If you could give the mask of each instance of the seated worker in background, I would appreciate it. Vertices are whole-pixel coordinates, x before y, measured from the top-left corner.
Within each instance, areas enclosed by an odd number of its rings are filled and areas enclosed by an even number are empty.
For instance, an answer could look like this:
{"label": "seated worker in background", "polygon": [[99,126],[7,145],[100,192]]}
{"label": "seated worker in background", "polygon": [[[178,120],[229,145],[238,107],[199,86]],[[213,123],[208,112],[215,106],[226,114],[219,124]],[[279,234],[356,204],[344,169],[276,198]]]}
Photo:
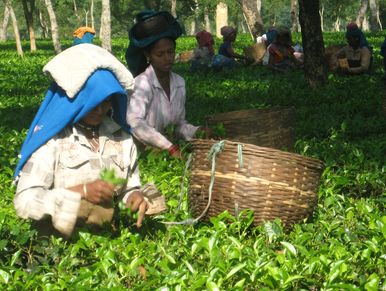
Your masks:
{"label": "seated worker in background", "polygon": [[380,53],[383,58],[384,75],[384,79],[386,82],[386,36],[383,43],[382,42]]}
{"label": "seated worker in background", "polygon": [[223,37],[223,42],[219,48],[218,53],[214,58],[213,62],[213,66],[217,69],[226,68],[233,68],[237,64],[237,60],[240,60],[248,62],[252,62],[254,61],[242,55],[236,53],[233,48],[233,43],[235,42],[237,35],[237,31],[233,27],[227,26],[221,27],[221,34]]}
{"label": "seated worker in background", "polygon": [[275,39],[268,47],[269,57],[268,66],[273,69],[277,71],[284,72],[302,66],[302,60],[295,57],[295,50],[292,46],[292,41],[291,32],[286,28],[278,29],[277,34]]}
{"label": "seated worker in background", "polygon": [[212,61],[214,54],[214,47],[213,49],[214,42],[212,34],[204,30],[196,33],[196,38],[198,46],[194,50],[193,52],[191,70],[193,71],[202,69],[203,70],[207,70],[212,65]]}
{"label": "seated worker in background", "polygon": [[[127,207],[139,213],[137,227],[141,225],[145,213],[151,206],[141,189],[135,146],[127,125],[125,116],[128,99],[127,92],[131,92],[133,83],[132,76],[125,66],[103,48],[88,43],[67,49],[59,54],[46,65],[43,70],[51,75],[54,80],[48,91],[30,128],[21,150],[21,157],[15,172],[15,183],[17,187],[14,203],[17,215],[25,219],[29,218],[35,221],[33,225],[40,235],[60,235],[68,238],[75,229],[86,227],[96,231],[105,223],[111,222],[114,210],[114,200],[122,200]],[[103,169],[113,170],[120,181],[102,180],[101,173]],[[69,77],[76,73],[77,79]]]}
{"label": "seated worker in background", "polygon": [[358,27],[355,23],[351,23],[347,25],[346,37],[348,44],[341,49],[337,52],[331,57],[331,62],[330,66],[333,70],[343,74],[360,74],[368,71],[371,63],[371,52],[367,41],[362,31]]}
{"label": "seated worker in background", "polygon": [[92,44],[95,36],[95,31],[93,28],[85,26],[86,27],[80,27],[74,31],[73,36],[74,36],[73,45],[77,45],[83,43],[88,43]]}
{"label": "seated worker in background", "polygon": [[137,15],[137,22],[129,31],[130,44],[126,52],[127,65],[135,77],[134,92],[127,109],[127,122],[131,126],[133,134],[140,143],[168,151],[171,156],[182,158],[178,145],[173,143],[165,136],[167,128],[175,126],[175,136],[186,140],[190,140],[201,131],[198,126],[194,126],[188,123],[185,118],[185,104],[186,96],[184,79],[171,71],[175,59],[176,39],[182,34],[182,29],[174,17],[168,12],[145,11]]}
{"label": "seated worker in background", "polygon": [[270,27],[267,31],[266,33],[261,36],[258,36],[256,39],[256,43],[264,43],[266,46],[267,47],[274,41],[277,35],[277,29],[274,27]]}

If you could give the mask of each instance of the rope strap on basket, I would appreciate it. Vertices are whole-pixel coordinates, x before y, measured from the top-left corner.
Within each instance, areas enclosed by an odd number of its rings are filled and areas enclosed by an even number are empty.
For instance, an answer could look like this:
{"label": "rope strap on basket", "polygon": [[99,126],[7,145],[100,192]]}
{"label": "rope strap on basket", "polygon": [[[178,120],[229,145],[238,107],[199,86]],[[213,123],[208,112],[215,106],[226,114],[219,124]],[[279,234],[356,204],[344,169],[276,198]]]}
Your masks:
{"label": "rope strap on basket", "polygon": [[[201,214],[197,217],[193,219],[191,218],[185,220],[180,222],[168,222],[164,221],[161,223],[168,225],[191,225],[196,223],[205,215],[209,208],[211,203],[212,197],[212,191],[214,183],[215,178],[216,156],[224,150],[225,142],[226,141],[222,140],[212,145],[212,146],[208,154],[208,158],[211,162],[212,166],[211,167],[211,178],[209,186],[209,193],[208,202],[205,208]],[[180,203],[182,196],[180,192],[180,194]],[[187,166],[184,168],[187,169]],[[188,161],[190,163],[189,158]]]}

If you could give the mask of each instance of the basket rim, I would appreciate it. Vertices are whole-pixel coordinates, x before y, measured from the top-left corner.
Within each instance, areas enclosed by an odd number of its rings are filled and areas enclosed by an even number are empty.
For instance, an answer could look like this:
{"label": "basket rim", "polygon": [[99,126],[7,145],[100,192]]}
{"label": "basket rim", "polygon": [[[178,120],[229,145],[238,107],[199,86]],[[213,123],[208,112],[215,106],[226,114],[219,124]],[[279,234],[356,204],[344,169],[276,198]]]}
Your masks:
{"label": "basket rim", "polygon": [[[234,114],[235,115],[239,115],[245,113],[250,113],[257,112],[255,113],[270,112],[278,112],[287,111],[295,113],[296,110],[294,106],[272,106],[274,107],[258,108],[253,108],[236,110],[223,112],[216,113],[209,115],[208,114],[205,118],[208,122],[211,121],[218,121],[224,118],[232,119]],[[233,118],[234,119],[238,119],[241,117],[237,116]]]}
{"label": "basket rim", "polygon": [[[257,146],[257,145],[240,142],[223,139],[224,143],[224,149],[221,153],[228,152],[233,152],[237,154],[237,145],[241,145],[243,147],[247,147],[247,150],[253,153],[261,152],[272,153],[266,159],[278,159],[273,155],[280,155],[284,158],[290,160],[296,159],[300,162],[303,162],[321,170],[325,168],[324,162],[319,159],[312,157],[306,156],[296,153],[283,151],[278,149],[267,147]],[[190,141],[194,147],[200,145],[206,145],[210,147],[214,144],[220,142],[219,140],[207,139],[193,139]]]}

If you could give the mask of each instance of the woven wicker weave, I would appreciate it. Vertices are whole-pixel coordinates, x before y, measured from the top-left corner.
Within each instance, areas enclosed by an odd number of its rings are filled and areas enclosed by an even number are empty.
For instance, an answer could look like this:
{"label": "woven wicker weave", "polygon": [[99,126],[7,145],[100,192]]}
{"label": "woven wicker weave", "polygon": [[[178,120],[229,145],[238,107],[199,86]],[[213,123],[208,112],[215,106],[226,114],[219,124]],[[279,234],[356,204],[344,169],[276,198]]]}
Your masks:
{"label": "woven wicker weave", "polygon": [[261,63],[262,61],[262,59],[266,51],[266,47],[264,43],[257,43],[253,45],[245,48],[244,49],[244,55],[254,60],[255,62],[255,64]]}
{"label": "woven wicker weave", "polygon": [[[317,194],[321,173],[324,165],[318,160],[296,154],[253,145],[240,143],[242,150],[242,155],[238,155],[238,143],[230,141],[225,141],[224,149],[216,158],[214,182],[210,206],[203,219],[223,213],[226,209],[232,214],[238,213],[244,209],[250,209],[254,211],[254,220],[256,224],[280,218],[285,225],[290,225],[310,216],[317,202]],[[216,141],[210,140],[193,140],[192,144],[193,148],[193,158],[190,178],[189,195],[189,204],[194,216],[200,216],[207,205],[209,194],[208,190],[211,178],[211,162],[208,158],[208,152]],[[242,167],[240,167],[239,156],[242,160]]]}
{"label": "woven wicker weave", "polygon": [[207,117],[207,124],[210,126],[214,126],[219,123],[223,123],[226,133],[226,138],[232,140],[255,145],[280,149],[292,150],[294,145],[294,135],[295,109],[292,107],[273,107],[275,108],[254,109],[242,110],[216,114],[211,116]]}

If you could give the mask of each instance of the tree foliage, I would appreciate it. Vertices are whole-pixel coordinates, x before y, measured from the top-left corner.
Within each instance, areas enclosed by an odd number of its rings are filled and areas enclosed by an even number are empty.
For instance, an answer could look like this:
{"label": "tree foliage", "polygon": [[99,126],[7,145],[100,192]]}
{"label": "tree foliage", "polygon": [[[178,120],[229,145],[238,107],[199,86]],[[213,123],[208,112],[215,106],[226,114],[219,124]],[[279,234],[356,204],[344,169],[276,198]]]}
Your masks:
{"label": "tree foliage", "polygon": [[[111,6],[112,37],[127,36],[127,30],[133,25],[135,16],[140,11],[144,9],[166,10],[171,11],[171,0],[148,0],[144,1],[128,0],[110,0]],[[91,0],[52,0],[53,7],[56,14],[61,39],[72,39],[72,33],[78,26],[91,25]],[[323,11],[323,31],[330,31],[336,29],[336,22],[339,17],[339,27],[342,31],[347,23],[356,19],[361,0],[320,0],[320,11]],[[216,6],[220,0],[181,0],[177,0],[177,16],[181,24],[186,27],[195,19],[198,30],[205,28],[204,14],[206,9],[211,22],[212,32],[215,28],[214,23]],[[265,29],[271,26],[284,26],[291,27],[291,0],[262,0],[261,15]],[[36,0],[36,8],[34,14],[34,26],[37,39],[44,38],[50,35],[47,11],[43,0]],[[229,24],[241,29],[241,25],[246,23],[238,0],[222,0],[228,7],[228,14]],[[21,37],[28,40],[28,30],[23,12],[21,1],[12,0],[12,4],[19,23]],[[94,0],[94,8],[95,30],[99,32],[102,0]],[[378,1],[380,19],[384,27],[386,26],[386,1]],[[0,0],[0,20],[3,20],[4,8],[4,2]],[[8,38],[13,38],[12,25],[8,23]],[[370,10],[369,8],[365,16],[369,18]],[[188,32],[189,28],[184,30]]]}

